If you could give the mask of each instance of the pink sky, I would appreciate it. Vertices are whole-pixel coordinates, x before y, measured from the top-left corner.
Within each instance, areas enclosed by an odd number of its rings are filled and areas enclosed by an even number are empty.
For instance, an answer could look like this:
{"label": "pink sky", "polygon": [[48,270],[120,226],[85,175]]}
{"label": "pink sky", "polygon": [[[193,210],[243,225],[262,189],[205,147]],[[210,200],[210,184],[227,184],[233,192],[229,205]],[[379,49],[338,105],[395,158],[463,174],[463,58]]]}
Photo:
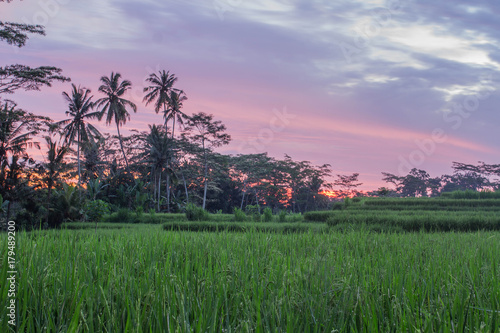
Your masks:
{"label": "pink sky", "polygon": [[[297,160],[308,160],[316,164],[331,163],[335,174],[360,173],[361,189],[370,190],[383,185],[381,172],[401,173],[403,160],[436,176],[451,172],[452,161],[499,163],[499,94],[496,90],[500,68],[499,25],[491,14],[499,9],[489,2],[470,4],[458,2],[451,8],[430,1],[406,2],[397,10],[382,1],[347,2],[269,1],[197,1],[141,2],[108,0],[80,2],[68,0],[36,1],[0,3],[0,20],[45,24],[47,37],[32,36],[26,47],[19,49],[0,43],[0,66],[16,63],[59,66],[75,83],[92,89],[96,99],[100,76],[116,71],[133,82],[134,87],[129,96],[140,108],[125,128],[147,129],[147,124],[163,123],[162,117],[142,104],[143,80],[150,72],[165,69],[179,76],[177,88],[183,89],[188,97],[184,110],[188,114],[201,111],[213,114],[225,123],[234,141],[221,151],[231,154],[265,152],[279,159],[288,154]],[[8,97],[17,101],[22,108],[57,120],[64,119],[66,107],[61,92],[70,90],[70,83],[58,84],[38,92],[20,92]],[[374,13],[377,8],[391,14],[383,23]],[[430,141],[436,128],[446,136],[446,140]],[[363,33],[366,22],[379,29]],[[114,133],[116,129],[100,123],[100,129]],[[456,17],[464,19],[448,21],[442,17]],[[453,107],[454,103],[462,106],[463,111]],[[346,45],[351,48],[346,58]]]}

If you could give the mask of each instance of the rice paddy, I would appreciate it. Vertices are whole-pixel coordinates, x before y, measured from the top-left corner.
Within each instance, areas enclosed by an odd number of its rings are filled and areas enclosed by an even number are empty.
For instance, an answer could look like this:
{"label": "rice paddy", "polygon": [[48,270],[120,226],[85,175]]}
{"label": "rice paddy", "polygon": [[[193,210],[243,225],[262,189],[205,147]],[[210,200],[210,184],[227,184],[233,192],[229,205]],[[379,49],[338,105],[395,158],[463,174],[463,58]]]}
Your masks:
{"label": "rice paddy", "polygon": [[[251,229],[245,232],[196,232],[168,231],[157,225],[138,225],[131,228],[87,230],[54,230],[17,233],[17,309],[16,328],[21,332],[498,332],[500,317],[500,236],[499,232],[447,233],[372,233],[365,230],[342,233],[335,232],[269,233]],[[3,301],[7,296],[7,264],[6,235],[1,234],[0,294]],[[15,331],[7,323],[7,310],[4,306],[0,310],[0,332]]]}

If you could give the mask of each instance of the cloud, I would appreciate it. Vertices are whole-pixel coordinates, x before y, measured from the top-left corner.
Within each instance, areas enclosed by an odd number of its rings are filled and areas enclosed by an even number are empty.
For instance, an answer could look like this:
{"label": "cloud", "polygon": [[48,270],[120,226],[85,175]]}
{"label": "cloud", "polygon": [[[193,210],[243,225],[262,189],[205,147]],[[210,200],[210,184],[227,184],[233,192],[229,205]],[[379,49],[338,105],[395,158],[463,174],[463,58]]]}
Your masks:
{"label": "cloud", "polygon": [[[494,1],[456,1],[452,4],[427,0],[359,1],[297,0],[181,0],[162,1],[93,0],[85,2],[69,1],[47,23],[47,37],[31,37],[28,46],[15,53],[10,46],[0,45],[0,54],[5,63],[50,64],[61,66],[72,79],[97,91],[99,77],[115,70],[134,82],[134,101],[140,105],[144,75],[161,68],[172,71],[179,77],[178,85],[189,95],[185,107],[187,113],[203,111],[210,112],[226,123],[236,142],[231,149],[237,149],[239,142],[256,137],[261,129],[268,126],[273,109],[286,107],[298,117],[265,148],[280,158],[285,151],[298,159],[309,159],[367,175],[374,184],[374,175],[397,168],[398,155],[408,155],[415,148],[414,139],[424,139],[436,128],[442,128],[451,139],[428,158],[423,166],[435,172],[449,172],[452,160],[485,160],[493,158],[499,131],[500,115],[497,111],[500,100],[500,38],[499,4]],[[24,103],[58,119],[61,115],[60,85],[44,90],[42,94],[19,94]],[[13,1],[1,15],[10,20],[32,19],[40,8]],[[161,117],[141,105],[139,111],[127,125],[144,128],[148,122],[161,122]],[[471,95],[489,93],[489,97],[480,100],[475,111],[467,117],[456,113],[455,104],[463,104]],[[461,116],[460,126],[455,126],[459,120],[447,121]]]}

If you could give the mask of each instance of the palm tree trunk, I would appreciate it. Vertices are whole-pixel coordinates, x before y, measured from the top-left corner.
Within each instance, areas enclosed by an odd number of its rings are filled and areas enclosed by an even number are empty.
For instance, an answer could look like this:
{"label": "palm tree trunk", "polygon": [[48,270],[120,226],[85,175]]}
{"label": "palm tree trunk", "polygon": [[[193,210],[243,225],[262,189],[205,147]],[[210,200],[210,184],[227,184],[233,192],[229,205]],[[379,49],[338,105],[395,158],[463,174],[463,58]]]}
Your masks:
{"label": "palm tree trunk", "polygon": [[208,182],[208,165],[205,147],[204,143],[204,139],[202,142],[202,146],[204,151],[204,159],[205,163],[204,170],[205,168],[204,175],[205,180],[204,189],[203,204],[202,208],[205,209],[206,205],[206,201]]}
{"label": "palm tree trunk", "polygon": [[160,200],[161,202],[161,168],[158,177],[158,184],[157,201],[157,209],[159,213],[161,209]]}
{"label": "palm tree trunk", "polygon": [[[77,156],[78,172],[78,184],[77,189],[78,187],[79,202],[81,203],[81,174],[80,155],[80,130],[78,130],[77,152]],[[97,226],[96,227],[97,229]]]}
{"label": "palm tree trunk", "polygon": [[243,183],[242,195],[242,199],[240,207],[240,210],[243,210],[243,206],[245,197],[246,189],[246,185],[247,179],[245,179]]}
{"label": "palm tree trunk", "polygon": [[[157,196],[157,177],[156,172],[152,166],[151,174],[153,179],[152,178],[153,188],[153,199],[156,200]],[[155,205],[153,201],[153,206],[155,209]]]}
{"label": "palm tree trunk", "polygon": [[174,113],[173,121],[172,136],[172,140],[174,139],[175,125],[175,115]]}
{"label": "palm tree trunk", "polygon": [[189,201],[189,199],[187,185],[184,175],[182,168],[180,169],[183,181],[185,191],[186,199],[186,205]]}
{"label": "palm tree trunk", "polygon": [[127,170],[130,174],[130,170],[127,158],[125,153],[121,136],[119,128],[119,125],[117,121],[117,131],[119,139],[120,146],[126,163]]}
{"label": "palm tree trunk", "polygon": [[168,172],[167,175],[167,210],[170,214],[170,178]]}
{"label": "palm tree trunk", "polygon": [[78,135],[77,150],[77,154],[78,172],[78,187],[80,187],[81,183],[81,174],[80,157],[80,131],[78,131]]}
{"label": "palm tree trunk", "polygon": [[52,182],[52,178],[53,176],[51,172],[49,175],[48,185],[47,183],[48,190],[47,199],[47,209],[46,222],[48,227],[49,225],[49,220],[51,204],[50,202],[51,198],[52,186],[53,186]]}

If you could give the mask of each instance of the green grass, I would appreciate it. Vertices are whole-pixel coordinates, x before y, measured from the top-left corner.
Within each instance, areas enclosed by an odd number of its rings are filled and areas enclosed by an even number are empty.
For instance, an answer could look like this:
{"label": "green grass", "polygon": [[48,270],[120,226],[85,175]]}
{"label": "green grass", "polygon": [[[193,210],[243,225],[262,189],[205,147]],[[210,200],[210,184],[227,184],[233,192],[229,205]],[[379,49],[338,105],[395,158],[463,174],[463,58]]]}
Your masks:
{"label": "green grass", "polygon": [[[185,213],[143,213],[138,216],[135,212],[127,211],[126,209],[122,209],[121,211],[110,214],[103,217],[102,222],[111,223],[153,224],[163,224],[169,222],[189,221],[188,220]],[[220,222],[235,222],[235,218],[234,214],[207,214],[205,221]],[[300,214],[286,214],[284,223],[289,223],[302,222],[304,217]],[[272,222],[279,222],[279,216],[274,214]],[[246,216],[246,222],[253,222],[251,216]]]}
{"label": "green grass", "polygon": [[332,212],[327,220],[327,224],[332,227],[341,224],[366,225],[370,226],[375,225],[382,227],[395,228],[399,228],[404,231],[412,232],[419,231],[440,231],[444,232],[453,231],[459,231],[466,232],[482,230],[496,231],[500,230],[500,214],[493,212],[465,212],[443,211],[432,212],[430,211],[353,211],[346,210],[340,211]]}
{"label": "green grass", "polygon": [[[233,233],[177,232],[161,231],[160,225],[139,228],[115,230],[76,230],[21,232],[17,234],[17,330],[21,332],[317,332],[497,332],[500,318],[500,234],[495,232],[448,233],[375,234],[366,232],[273,234],[259,232]],[[5,234],[0,234],[0,297],[6,300],[7,256]],[[12,332],[6,322],[6,306],[0,308],[0,332]]]}
{"label": "green grass", "polygon": [[[99,222],[97,225],[98,230],[104,229],[108,229],[139,228],[143,228],[148,227],[148,225],[142,224],[120,223]],[[70,230],[95,229],[96,227],[96,223],[90,222],[66,222],[62,224],[61,228]]]}
{"label": "green grass", "polygon": [[500,207],[500,199],[454,199],[432,198],[368,198],[360,201],[358,205],[367,207],[376,206],[401,206],[410,209],[417,207],[429,207],[427,206],[436,207],[434,206],[447,208],[450,207],[458,207],[456,208],[465,207],[469,208],[482,207]]}
{"label": "green grass", "polygon": [[405,231],[411,232],[420,231],[462,231],[466,232],[482,230],[500,231],[500,199],[454,199],[432,198],[364,198],[356,201],[347,206],[342,205],[341,209],[326,211],[315,211],[304,214],[304,222],[326,222],[329,226],[342,231],[352,229],[356,230],[362,228],[374,231],[400,232]]}
{"label": "green grass", "polygon": [[245,232],[252,231],[286,233],[302,232],[313,231],[322,232],[326,231],[326,225],[323,223],[310,223],[306,224],[300,223],[289,223],[257,222],[176,222],[171,222],[163,225],[164,230],[181,231],[190,231],[199,232],[203,231],[212,232],[221,232],[225,231],[236,232]]}

